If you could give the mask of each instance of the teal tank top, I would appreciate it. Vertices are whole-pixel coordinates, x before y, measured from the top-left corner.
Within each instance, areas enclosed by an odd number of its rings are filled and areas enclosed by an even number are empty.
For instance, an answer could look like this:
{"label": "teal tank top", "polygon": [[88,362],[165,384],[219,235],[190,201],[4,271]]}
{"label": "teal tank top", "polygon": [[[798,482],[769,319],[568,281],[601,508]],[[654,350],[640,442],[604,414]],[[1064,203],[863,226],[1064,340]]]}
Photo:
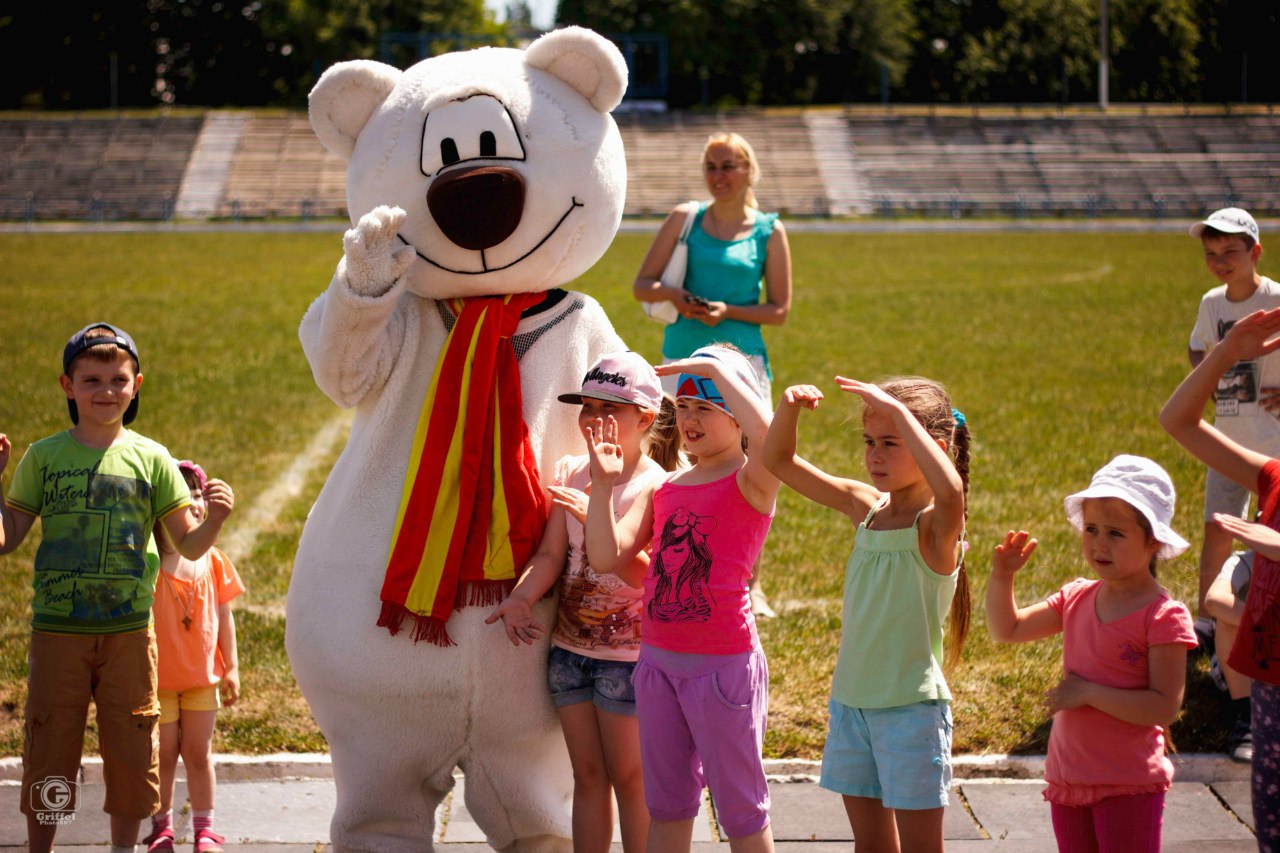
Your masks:
{"label": "teal tank top", "polygon": [[[709,202],[700,202],[688,241],[688,259],[684,288],[697,296],[734,305],[751,305],[760,303],[767,244],[777,220],[777,214],[755,211],[752,231],[742,239],[727,241],[714,238],[700,227]],[[732,343],[747,355],[761,356],[770,380],[772,375],[760,325],[734,320],[726,320],[713,327],[682,316],[666,327],[662,353],[666,359],[686,358],[700,347],[717,342]]]}
{"label": "teal tank top", "polygon": [[860,708],[888,708],[928,701],[951,701],[951,696],[943,672],[943,624],[955,593],[958,571],[944,577],[930,570],[919,552],[919,515],[911,527],[894,530],[870,530],[868,526],[879,507],[873,508],[858,528],[845,575],[842,636],[832,689],[833,698],[846,706]]}

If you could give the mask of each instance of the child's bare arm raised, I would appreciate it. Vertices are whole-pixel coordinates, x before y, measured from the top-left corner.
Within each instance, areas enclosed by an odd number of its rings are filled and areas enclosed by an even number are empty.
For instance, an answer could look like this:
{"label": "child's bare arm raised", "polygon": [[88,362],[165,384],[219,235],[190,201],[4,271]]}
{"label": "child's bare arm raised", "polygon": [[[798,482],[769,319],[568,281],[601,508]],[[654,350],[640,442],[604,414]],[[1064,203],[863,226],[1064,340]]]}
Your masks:
{"label": "child's bare arm raised", "polygon": [[1234,482],[1251,490],[1257,489],[1258,474],[1270,457],[1239,445],[1202,418],[1205,403],[1214,395],[1220,377],[1238,361],[1259,358],[1280,349],[1280,308],[1267,311],[1257,311],[1236,322],[1221,342],[1208,353],[1175,390],[1161,412],[1160,423],[1171,436],[1202,462]]}
{"label": "child's bare arm raised", "polygon": [[611,491],[623,469],[623,450],[618,441],[618,425],[613,416],[602,420],[598,419],[588,426],[587,448],[590,461],[591,483],[584,533],[587,561],[595,571],[616,574],[631,587],[641,587],[647,561],[640,557],[651,536],[652,526],[652,498],[654,486],[639,496],[621,519],[615,518]]}
{"label": "child's bare arm raised", "polygon": [[1022,608],[1017,606],[1014,588],[1014,576],[1025,566],[1038,544],[1026,531],[1009,531],[994,550],[992,571],[989,579],[986,597],[987,626],[992,638],[1000,642],[1030,642],[1062,632],[1062,617],[1044,601]]}
{"label": "child's bare arm raised", "polygon": [[768,430],[762,455],[765,466],[784,483],[810,500],[841,512],[857,523],[865,516],[880,494],[873,486],[859,481],[833,476],[797,455],[799,415],[804,410],[816,410],[824,396],[815,385],[795,385],[785,390]]}
{"label": "child's bare arm raised", "polygon": [[[0,489],[0,555],[12,552],[22,543],[34,522],[34,516],[11,507],[5,503],[2,489]],[[7,435],[0,433],[0,476],[4,472],[11,457],[12,447]]]}
{"label": "child's bare arm raised", "polygon": [[200,522],[192,512],[173,512],[163,518],[162,522],[174,545],[182,556],[191,560],[199,559],[213,546],[222,527],[234,507],[234,493],[228,484],[218,479],[210,479],[205,486],[204,493],[206,512],[204,519]]}

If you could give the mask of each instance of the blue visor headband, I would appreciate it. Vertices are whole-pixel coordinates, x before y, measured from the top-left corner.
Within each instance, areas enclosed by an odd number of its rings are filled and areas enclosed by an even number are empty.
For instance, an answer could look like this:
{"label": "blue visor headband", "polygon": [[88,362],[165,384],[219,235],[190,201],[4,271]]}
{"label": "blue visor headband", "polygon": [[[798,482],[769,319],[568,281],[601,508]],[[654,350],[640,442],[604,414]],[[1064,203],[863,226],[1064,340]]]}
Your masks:
{"label": "blue visor headband", "polygon": [[720,409],[732,417],[732,413],[714,382],[709,378],[691,374],[681,373],[678,378],[676,398],[689,397],[703,400]]}

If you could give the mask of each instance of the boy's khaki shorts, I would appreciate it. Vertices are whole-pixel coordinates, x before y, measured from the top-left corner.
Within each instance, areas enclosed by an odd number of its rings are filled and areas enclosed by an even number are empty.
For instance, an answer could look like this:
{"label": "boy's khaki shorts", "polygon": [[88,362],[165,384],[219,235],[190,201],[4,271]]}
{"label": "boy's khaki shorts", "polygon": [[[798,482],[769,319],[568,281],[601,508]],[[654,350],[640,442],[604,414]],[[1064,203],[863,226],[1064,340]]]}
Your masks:
{"label": "boy's khaki shorts", "polygon": [[89,701],[95,702],[106,794],[104,811],[114,816],[143,820],[159,808],[158,733],[159,704],[156,697],[157,650],[153,628],[140,631],[109,635],[67,635],[32,632],[29,660],[29,692],[26,709],[21,810],[28,815],[49,815],[52,822],[75,811],[79,804],[77,777],[80,765]]}

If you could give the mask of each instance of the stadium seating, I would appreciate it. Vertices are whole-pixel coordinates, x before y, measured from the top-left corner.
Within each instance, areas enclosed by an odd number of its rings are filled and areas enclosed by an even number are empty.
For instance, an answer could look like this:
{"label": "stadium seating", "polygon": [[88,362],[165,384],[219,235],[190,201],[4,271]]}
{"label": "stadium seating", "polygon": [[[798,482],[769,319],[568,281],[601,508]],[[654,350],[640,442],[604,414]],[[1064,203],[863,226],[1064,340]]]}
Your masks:
{"label": "stadium seating", "polygon": [[[1271,108],[1163,108],[1126,105],[1109,110],[1000,107],[890,107],[852,105],[832,108],[742,109],[713,112],[618,112],[616,117],[627,151],[629,179],[625,216],[659,217],[684,200],[705,196],[699,157],[710,132],[733,129],[751,142],[761,164],[760,206],[793,217],[857,216],[1030,217],[1057,216],[1184,217],[1234,203],[1262,215],[1280,215],[1280,113]],[[206,114],[37,115],[0,118],[0,219],[277,219],[345,216],[345,164],[320,146],[303,111],[211,111]]]}
{"label": "stadium seating", "polygon": [[202,116],[157,114],[146,116],[125,115],[10,118],[0,119],[0,219],[44,219],[139,220],[171,218],[186,165],[201,128]]}

